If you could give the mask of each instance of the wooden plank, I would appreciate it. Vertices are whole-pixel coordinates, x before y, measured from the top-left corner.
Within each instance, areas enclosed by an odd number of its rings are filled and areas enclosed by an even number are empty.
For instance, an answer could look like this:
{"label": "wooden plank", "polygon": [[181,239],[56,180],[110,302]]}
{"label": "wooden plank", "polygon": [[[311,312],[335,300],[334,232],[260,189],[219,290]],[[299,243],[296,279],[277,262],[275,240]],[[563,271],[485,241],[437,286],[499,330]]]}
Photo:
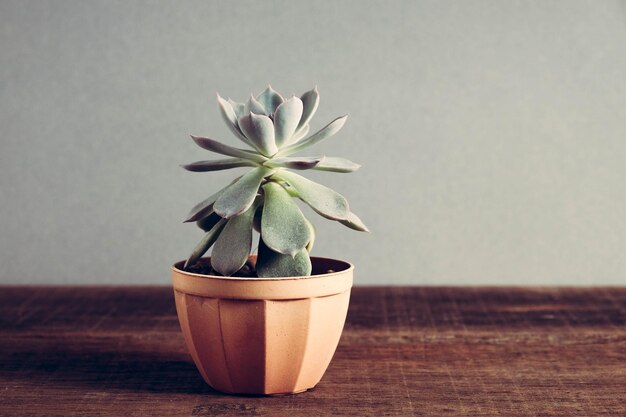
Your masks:
{"label": "wooden plank", "polygon": [[171,288],[157,287],[0,287],[0,416],[236,416],[240,415],[263,416],[421,416],[438,415],[461,416],[567,416],[626,415],[626,288],[569,289],[376,287],[355,288],[344,334],[334,359],[322,382],[314,390],[294,396],[276,397],[225,396],[206,387],[186,352],[176,318]]}

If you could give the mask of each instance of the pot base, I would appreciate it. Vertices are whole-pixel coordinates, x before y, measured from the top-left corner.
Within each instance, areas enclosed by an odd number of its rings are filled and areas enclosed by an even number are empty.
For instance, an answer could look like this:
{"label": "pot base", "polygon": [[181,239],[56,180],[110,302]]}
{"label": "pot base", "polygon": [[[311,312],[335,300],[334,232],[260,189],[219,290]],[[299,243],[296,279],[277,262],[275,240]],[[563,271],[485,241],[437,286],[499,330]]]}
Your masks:
{"label": "pot base", "polygon": [[246,397],[286,397],[306,392],[314,389],[315,387],[300,390],[291,392],[259,394],[260,393],[250,393],[232,392],[219,390],[211,386],[211,388],[217,392],[224,394],[231,395]]}

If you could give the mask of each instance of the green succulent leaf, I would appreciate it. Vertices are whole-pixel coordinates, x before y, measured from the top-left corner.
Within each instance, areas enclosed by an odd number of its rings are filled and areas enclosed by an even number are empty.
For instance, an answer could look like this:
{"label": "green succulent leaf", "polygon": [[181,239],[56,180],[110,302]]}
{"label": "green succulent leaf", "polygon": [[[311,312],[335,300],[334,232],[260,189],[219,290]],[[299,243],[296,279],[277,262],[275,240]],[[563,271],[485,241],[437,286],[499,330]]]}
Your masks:
{"label": "green succulent leaf", "polygon": [[307,138],[301,140],[282,149],[280,153],[281,156],[286,156],[298,152],[323,140],[336,134],[344,125],[347,119],[348,115],[345,115],[334,120],[315,134]]}
{"label": "green succulent leaf", "polygon": [[257,96],[257,100],[262,104],[265,110],[266,114],[272,114],[276,109],[285,99],[269,85],[262,93]]}
{"label": "green succulent leaf", "polygon": [[207,216],[197,221],[196,222],[197,226],[203,230],[203,231],[207,232],[213,228],[221,219],[221,217],[214,212],[212,210]]}
{"label": "green succulent leaf", "polygon": [[241,158],[227,158],[229,159],[213,160],[199,161],[189,164],[181,165],[181,167],[189,171],[196,172],[204,172],[222,170],[240,167],[251,166],[258,166],[258,164],[250,160]]}
{"label": "green succulent leaf", "polygon": [[213,206],[216,200],[224,191],[228,187],[225,187],[194,206],[189,213],[184,221],[184,223],[196,221],[203,218],[207,216],[213,212]]}
{"label": "green succulent leaf", "polygon": [[213,212],[213,204],[222,193],[231,185],[238,181],[242,177],[240,176],[233,180],[230,184],[207,198],[194,206],[189,213],[184,221],[185,222],[189,222],[196,221],[203,218],[207,216]]}
{"label": "green succulent leaf", "polygon": [[353,172],[359,169],[362,166],[347,159],[338,157],[323,157],[318,165],[312,168],[313,169],[321,171],[325,171],[342,173],[346,173]]}
{"label": "green succulent leaf", "polygon": [[279,184],[287,191],[290,196],[296,198],[300,198],[299,194],[297,192],[294,187],[293,187],[287,182],[286,181],[279,178],[276,175],[272,177],[273,181],[278,183]]}
{"label": "green succulent leaf", "polygon": [[323,159],[323,157],[283,157],[281,158],[274,158],[265,162],[263,166],[274,167],[280,167],[292,169],[301,170],[314,169]]}
{"label": "green succulent leaf", "polygon": [[262,162],[268,159],[267,158],[254,152],[229,146],[209,138],[193,136],[193,134],[191,137],[197,145],[207,150],[221,154],[234,157],[248,159],[258,162]]}
{"label": "green succulent leaf", "polygon": [[227,221],[226,219],[221,219],[211,230],[207,232],[199,243],[194,249],[192,253],[185,263],[183,269],[193,265],[198,261],[215,242],[219,236]]}
{"label": "green succulent leaf", "polygon": [[224,218],[230,218],[239,215],[248,209],[254,201],[261,183],[265,177],[273,174],[274,170],[266,167],[259,167],[253,169],[240,178],[237,182],[227,187],[215,202],[214,207],[215,212]]}
{"label": "green succulent leaf", "polygon": [[275,137],[276,146],[279,148],[290,139],[291,139],[295,132],[302,115],[303,109],[303,104],[300,98],[294,96],[280,104],[276,109],[273,120],[274,121]]}
{"label": "green succulent leaf", "polygon": [[211,261],[212,266],[216,271],[225,276],[230,276],[239,270],[246,262],[250,253],[252,245],[252,233],[253,235],[252,223],[257,206],[253,204],[250,208],[238,216],[229,219],[216,242],[212,252]]}
{"label": "green succulent leaf", "polygon": [[283,187],[274,182],[269,182],[263,185],[264,195],[264,205],[261,222],[261,235],[263,240],[273,251],[292,256],[294,256],[304,248],[311,239],[309,226],[303,214],[293,199]]}
{"label": "green succulent leaf", "polygon": [[262,217],[263,205],[259,205],[256,209],[253,221],[253,227],[257,232],[261,233],[261,221]]}
{"label": "green succulent leaf", "polygon": [[311,274],[312,267],[308,252],[304,249],[297,253],[294,257],[278,253],[271,250],[261,239],[259,245],[258,256],[256,266],[257,275],[260,277],[274,278],[279,277],[302,276],[307,276]]}
{"label": "green succulent leaf", "polygon": [[297,130],[290,140],[286,141],[284,145],[282,146],[289,145],[296,143],[308,135],[310,129],[310,125],[306,124],[308,125],[303,126],[301,129]]}
{"label": "green succulent leaf", "polygon": [[205,217],[209,215],[213,212],[213,206],[217,197],[219,197],[224,190],[219,191],[219,192],[212,195],[196,205],[191,210],[184,221],[184,223],[196,221]]}
{"label": "green succulent leaf", "polygon": [[310,230],[310,239],[305,248],[309,253],[310,253],[314,245],[316,236],[316,230],[313,224],[307,219],[306,220]]}
{"label": "green succulent leaf", "polygon": [[272,121],[268,116],[262,115],[258,115],[254,113],[250,113],[241,117],[239,120],[239,125],[246,136],[257,149],[266,156],[273,156],[278,150],[275,141],[274,126]]}
{"label": "green succulent leaf", "polygon": [[319,214],[330,219],[337,220],[346,220],[350,213],[347,200],[341,195],[335,191],[292,172],[282,170],[276,176],[290,184],[295,190],[300,198]]}
{"label": "green succulent leaf", "polygon": [[232,107],[234,111],[236,116],[236,120],[238,120],[241,116],[245,114],[245,104],[243,103],[236,102],[230,98],[229,97],[228,102]]}
{"label": "green succulent leaf", "polygon": [[309,122],[315,113],[319,104],[319,92],[316,86],[315,88],[311,90],[304,93],[301,97],[303,104],[303,109],[302,116],[299,122],[297,129],[298,131],[302,129],[307,126]]}
{"label": "green succulent leaf", "polygon": [[218,93],[217,96],[218,104],[220,111],[220,113],[227,125],[236,137],[246,144],[250,145],[249,141],[241,131],[238,125],[238,113],[233,106],[233,104],[238,105],[238,103],[233,102],[224,100]]}
{"label": "green succulent leaf", "polygon": [[357,215],[351,212],[350,212],[347,219],[343,220],[339,220],[340,223],[346,226],[351,229],[358,231],[367,232],[369,232],[369,229],[367,227]]}
{"label": "green succulent leaf", "polygon": [[252,112],[259,115],[268,115],[263,105],[258,101],[257,101],[253,95],[251,95],[247,103],[245,104],[243,114],[244,115],[248,114]]}

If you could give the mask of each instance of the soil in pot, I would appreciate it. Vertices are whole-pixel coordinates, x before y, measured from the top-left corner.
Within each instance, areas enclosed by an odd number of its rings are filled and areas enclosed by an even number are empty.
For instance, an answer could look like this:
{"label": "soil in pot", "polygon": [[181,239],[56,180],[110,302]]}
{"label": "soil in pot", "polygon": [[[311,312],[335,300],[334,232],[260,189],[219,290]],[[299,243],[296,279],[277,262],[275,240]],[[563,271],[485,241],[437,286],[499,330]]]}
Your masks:
{"label": "soil in pot", "polygon": [[[195,264],[185,269],[185,271],[196,274],[217,276],[221,276],[221,274],[214,270],[211,265],[210,260],[206,258],[203,258]],[[254,258],[251,258],[239,271],[232,275],[232,277],[247,278],[258,278],[255,268]],[[313,270],[311,275],[319,275],[336,272],[333,269],[321,269],[317,268],[317,270],[313,264]]]}
{"label": "soil in pot", "polygon": [[[185,269],[185,271],[196,274],[207,275],[220,276],[221,274],[214,270],[211,265],[209,260],[205,259],[201,259],[195,264]],[[234,277],[246,278],[257,277],[255,266],[249,259],[239,271],[232,275]]]}

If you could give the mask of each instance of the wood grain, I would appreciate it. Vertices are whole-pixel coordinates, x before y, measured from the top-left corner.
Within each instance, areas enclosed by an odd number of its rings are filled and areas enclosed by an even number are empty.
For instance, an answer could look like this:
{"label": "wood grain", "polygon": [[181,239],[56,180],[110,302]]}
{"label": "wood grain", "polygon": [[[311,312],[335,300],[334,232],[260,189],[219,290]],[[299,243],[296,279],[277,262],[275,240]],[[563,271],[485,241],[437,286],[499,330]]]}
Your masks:
{"label": "wood grain", "polygon": [[171,288],[159,287],[0,287],[0,415],[5,416],[326,416],[626,416],[626,289],[421,288],[417,287],[355,288],[344,334],[327,374],[314,390],[294,396],[278,397],[225,396],[206,387],[186,352],[175,313]]}

